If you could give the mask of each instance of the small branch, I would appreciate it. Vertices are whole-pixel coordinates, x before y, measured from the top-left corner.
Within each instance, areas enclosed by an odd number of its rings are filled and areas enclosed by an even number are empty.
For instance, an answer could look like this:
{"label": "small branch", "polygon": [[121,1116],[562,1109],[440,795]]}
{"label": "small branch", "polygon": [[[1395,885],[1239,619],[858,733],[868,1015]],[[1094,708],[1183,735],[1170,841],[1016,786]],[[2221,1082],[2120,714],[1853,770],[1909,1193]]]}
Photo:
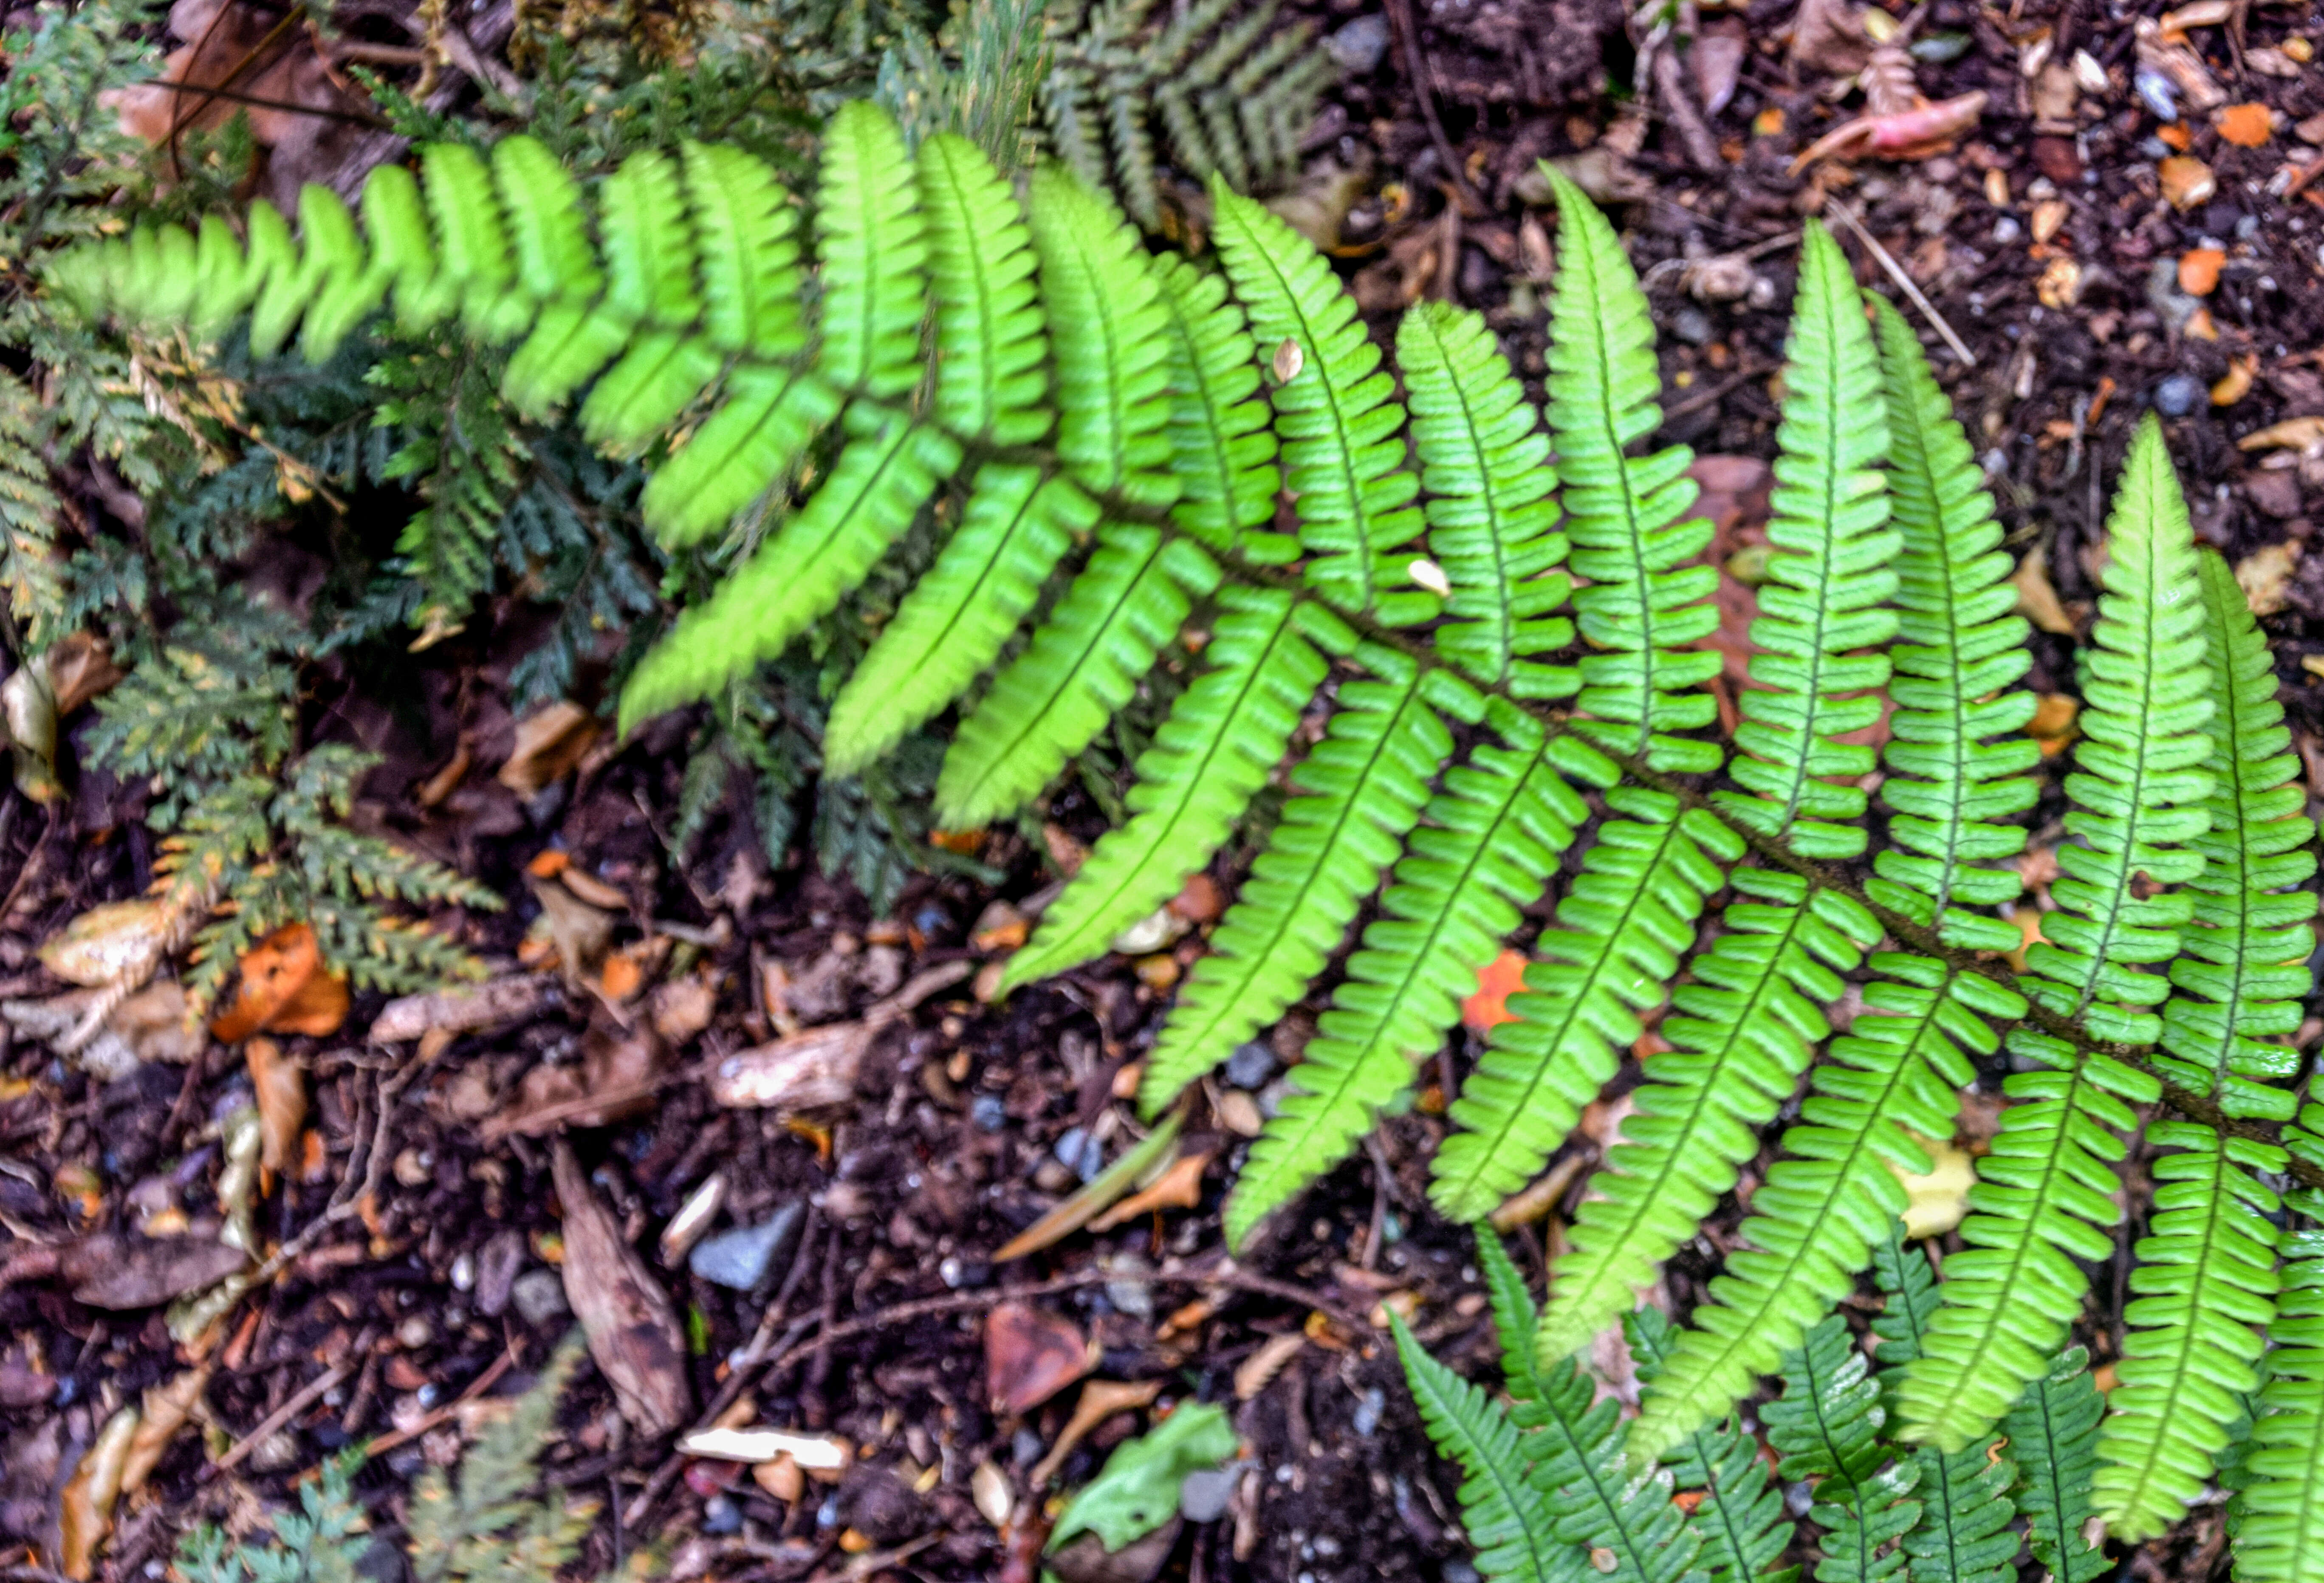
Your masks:
{"label": "small branch", "polygon": [[233,1468],[259,1445],[355,1372],[349,1365],[342,1364],[329,1369],[289,1398],[207,1468],[200,1477],[205,1482]]}
{"label": "small branch", "polygon": [[1900,263],[1869,232],[1849,207],[1836,195],[1828,200],[1828,211],[1837,216],[1868,250],[1899,289],[1903,290],[1965,366],[1976,367],[1977,358]]}

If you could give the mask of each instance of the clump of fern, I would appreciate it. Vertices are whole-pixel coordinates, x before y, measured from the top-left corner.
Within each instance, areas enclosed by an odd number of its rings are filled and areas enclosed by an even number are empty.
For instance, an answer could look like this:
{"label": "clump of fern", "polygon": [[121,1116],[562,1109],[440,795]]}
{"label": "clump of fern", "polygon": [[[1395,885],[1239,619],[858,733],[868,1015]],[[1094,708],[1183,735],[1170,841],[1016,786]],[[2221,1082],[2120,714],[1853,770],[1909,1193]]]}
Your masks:
{"label": "clump of fern", "polygon": [[[673,560],[731,544],[733,567],[626,676],[622,723],[731,693],[895,566],[913,568],[876,636],[837,684],[820,750],[831,770],[860,772],[949,713],[955,722],[930,798],[945,828],[970,829],[1021,811],[1121,712],[1198,612],[1202,662],[1137,761],[1124,812],[999,977],[1004,992],[1101,957],[1211,858],[1302,735],[1287,803],[1156,1041],[1139,1097],[1150,1114],[1339,969],[1289,1094],[1250,1151],[1225,1217],[1235,1244],[1346,1154],[1441,1044],[1461,999],[1562,865],[1575,870],[1434,1164],[1438,1207],[1473,1220],[1538,1173],[1657,1009],[1665,1053],[1580,1207],[1532,1341],[1545,1369],[1622,1317],[1769,1142],[1775,1153],[1732,1256],[1647,1384],[1627,1455],[1674,1454],[1779,1371],[1871,1407],[1818,1323],[1875,1261],[1979,1061],[2009,1051],[2004,1120],[1912,1358],[1877,1390],[1885,1429],[1938,1460],[1870,1462],[1855,1439],[1798,1449],[1831,1486],[1828,1553],[1892,1554],[1917,1486],[1987,1440],[2052,1368],[2122,1211],[2116,1169],[2144,1104],[2168,1107],[2164,1159],[2094,1513],[2127,1533],[2172,1520],[2232,1439],[2280,1281],[2269,1174],[2324,1170],[2269,1143],[2310,938],[2303,820],[2255,627],[2193,540],[2156,425],[2141,426],[2116,495],[2060,866],[2022,975],[1996,961],[2021,940],[2020,815],[2034,800],[2024,639],[1991,501],[1908,325],[1859,290],[1840,245],[1813,225],[1803,235],[1752,679],[1730,752],[1711,737],[1711,584],[1683,449],[1640,450],[1660,423],[1646,301],[1610,225],[1563,182],[1546,412],[1536,412],[1480,318],[1435,304],[1405,316],[1389,365],[1324,258],[1261,206],[1213,182],[1213,270],[1155,255],[1110,199],[1053,163],[1019,189],[973,141],[946,133],[910,143],[891,115],[858,101],[828,123],[806,225],[775,168],[733,146],[642,152],[586,188],[538,141],[438,146],[374,178],[355,216],[310,193],[300,226],[254,209],[251,248],[161,229],[80,253],[51,276],[87,312],[217,329],[250,315],[254,342],[327,357],[364,322],[506,351],[501,396],[529,422],[572,420],[593,446],[648,459],[640,514]],[[1580,1418],[1559,1432],[1581,1477],[1605,1449]],[[1886,842],[1875,853],[1867,778],[1877,768]],[[1841,1035],[1827,1016],[1854,982],[1862,1008]]]}

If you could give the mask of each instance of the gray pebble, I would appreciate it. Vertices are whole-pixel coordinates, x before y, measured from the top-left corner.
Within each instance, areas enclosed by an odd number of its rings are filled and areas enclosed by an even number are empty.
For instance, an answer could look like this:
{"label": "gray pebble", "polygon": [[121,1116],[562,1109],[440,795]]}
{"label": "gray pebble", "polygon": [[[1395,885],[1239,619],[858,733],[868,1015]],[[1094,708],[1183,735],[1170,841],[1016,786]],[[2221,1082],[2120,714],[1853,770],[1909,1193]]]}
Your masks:
{"label": "gray pebble", "polygon": [[1385,1409],[1385,1394],[1379,1387],[1371,1387],[1364,1392],[1353,1414],[1352,1427],[1357,1436],[1368,1438],[1377,1431]]}
{"label": "gray pebble", "polygon": [[1216,1521],[1226,1512],[1239,1474],[1235,1468],[1200,1469],[1186,1475],[1181,1485],[1179,1505],[1180,1514],[1188,1523],[1205,1523]]}
{"label": "gray pebble", "polygon": [[1692,345],[1705,345],[1714,337],[1715,328],[1707,314],[1692,304],[1678,308],[1672,317],[1671,332],[1677,338]]}
{"label": "gray pebble", "polygon": [[1992,235],[1995,243],[2001,245],[2010,245],[2019,241],[2023,235],[2023,228],[2018,221],[2012,216],[2003,215],[1996,220]]}
{"label": "gray pebble", "polygon": [[1226,1062],[1224,1070],[1227,1080],[1232,1086],[1255,1091],[1272,1074],[1277,1065],[1277,1059],[1272,1050],[1265,1043],[1251,1041],[1238,1046]]}
{"label": "gray pebble", "polygon": [[1360,78],[1377,69],[1384,58],[1390,40],[1385,17],[1378,14],[1368,14],[1356,17],[1330,34],[1325,42],[1326,52],[1344,73]]}
{"label": "gray pebble", "polygon": [[1460,1558],[1453,1558],[1443,1561],[1439,1574],[1443,1583],[1480,1583],[1480,1575],[1472,1564]]}
{"label": "gray pebble", "polygon": [[1028,1467],[1038,1462],[1045,1453],[1046,1446],[1041,1437],[1031,1429],[1019,1429],[1011,1440],[1011,1459],[1019,1467]]}
{"label": "gray pebble", "polygon": [[1103,1146],[1085,1129],[1077,1127],[1067,1129],[1052,1146],[1055,1157],[1084,1182],[1092,1180],[1102,1172],[1103,1164]]}
{"label": "gray pebble", "polygon": [[2183,373],[2166,377],[2154,388],[2153,401],[2154,409],[2166,418],[2182,418],[2196,410],[2205,399],[2207,391],[2200,382]]}
{"label": "gray pebble", "polygon": [[998,1132],[1006,1125],[1007,1118],[1004,1102],[998,1094],[980,1093],[972,1098],[970,1110],[973,1122],[979,1129],[988,1133]]}
{"label": "gray pebble", "polygon": [[722,1535],[739,1532],[742,1523],[742,1514],[738,1505],[729,1496],[722,1493],[708,1497],[704,1504],[702,1528],[705,1534]]}
{"label": "gray pebble", "polygon": [[526,1249],[522,1236],[514,1229],[504,1229],[486,1241],[476,1261],[475,1305],[478,1311],[488,1318],[497,1318],[509,1308],[513,1284],[525,1265]]}
{"label": "gray pebble", "polygon": [[757,1225],[735,1228],[706,1238],[692,1250],[687,1264],[693,1274],[707,1281],[739,1291],[752,1291],[766,1278],[776,1256],[796,1230],[803,1210],[794,1200],[782,1204],[770,1219]]}
{"label": "gray pebble", "polygon": [[515,1279],[511,1294],[517,1314],[527,1325],[537,1329],[546,1327],[570,1312],[561,1277],[555,1270],[536,1267]]}

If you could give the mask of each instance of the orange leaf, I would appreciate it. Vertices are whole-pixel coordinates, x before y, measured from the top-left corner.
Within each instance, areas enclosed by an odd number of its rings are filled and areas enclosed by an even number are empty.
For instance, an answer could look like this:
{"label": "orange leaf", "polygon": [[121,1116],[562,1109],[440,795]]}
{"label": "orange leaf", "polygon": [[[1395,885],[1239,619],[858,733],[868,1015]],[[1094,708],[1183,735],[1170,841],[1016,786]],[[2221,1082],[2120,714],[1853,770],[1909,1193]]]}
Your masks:
{"label": "orange leaf", "polygon": [[1479,989],[1462,1001],[1462,1022],[1468,1028],[1482,1033],[1501,1023],[1518,1019],[1506,1006],[1508,996],[1524,989],[1523,974],[1529,960],[1523,953],[1506,948],[1494,961],[1478,972]]}
{"label": "orange leaf", "polygon": [[277,930],[242,957],[239,978],[232,1001],[210,1024],[213,1035],[231,1045],[263,1031],[327,1036],[339,1029],[349,1009],[349,994],[345,980],[324,971],[318,943],[310,926],[300,922]]}
{"label": "orange leaf", "polygon": [[2224,251],[2217,248],[2198,247],[2181,255],[2178,262],[2178,280],[2181,290],[2191,296],[2201,297],[2209,295],[2217,287],[2225,260]]}
{"label": "orange leaf", "polygon": [[2268,107],[2262,103],[2248,102],[2226,106],[2214,118],[2216,126],[2223,141],[2240,147],[2255,148],[2264,145],[2272,136],[2272,118]]}

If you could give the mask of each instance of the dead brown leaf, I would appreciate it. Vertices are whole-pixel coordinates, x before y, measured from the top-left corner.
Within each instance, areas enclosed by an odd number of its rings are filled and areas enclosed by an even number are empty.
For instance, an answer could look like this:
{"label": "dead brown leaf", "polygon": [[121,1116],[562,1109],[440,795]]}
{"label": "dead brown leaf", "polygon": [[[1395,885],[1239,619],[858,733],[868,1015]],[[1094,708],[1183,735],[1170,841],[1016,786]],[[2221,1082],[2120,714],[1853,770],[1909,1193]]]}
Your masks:
{"label": "dead brown leaf", "polygon": [[343,1024],[351,1002],[346,978],[326,971],[316,934],[309,925],[300,921],[276,930],[242,957],[235,989],[226,1008],[211,1020],[211,1035],[231,1045],[266,1031],[327,1037]]}
{"label": "dead brown leaf", "polygon": [[582,989],[585,977],[598,969],[611,943],[613,920],[609,914],[586,903],[558,881],[534,879],[528,880],[542,908],[542,924],[556,952],[558,965],[568,989],[577,992]]}
{"label": "dead brown leaf", "polygon": [[206,1365],[182,1372],[171,1380],[147,1388],[143,1394],[141,1419],[127,1451],[121,1483],[121,1493],[134,1496],[143,1486],[177,1434],[192,1419],[212,1374],[211,1367]]}
{"label": "dead brown leaf", "polygon": [[582,1037],[579,1066],[538,1065],[527,1073],[509,1107],[484,1127],[487,1142],[513,1133],[537,1137],[568,1127],[599,1128],[649,1109],[673,1064],[662,1041],[649,1029],[623,1032],[594,1023]]}
{"label": "dead brown leaf", "polygon": [[1213,1155],[1207,1151],[1184,1155],[1173,1163],[1150,1186],[1130,1196],[1089,1223],[1092,1232],[1101,1232],[1145,1214],[1170,1208],[1195,1208],[1200,1204],[1203,1177]]}
{"label": "dead brown leaf", "polygon": [[793,1112],[828,1108],[851,1100],[862,1057],[879,1031],[933,994],[973,974],[974,963],[958,961],[939,964],[913,976],[894,995],[867,1009],[861,1021],[821,1026],[740,1052],[719,1062],[708,1076],[707,1086],[714,1100],[723,1105]]}
{"label": "dead brown leaf", "polygon": [[241,1269],[247,1261],[245,1253],[207,1237],[189,1235],[154,1239],[102,1231],[67,1244],[29,1249],[0,1265],[0,1287],[17,1280],[56,1278],[69,1284],[75,1302],[118,1311],[157,1307],[188,1293],[207,1287]]}
{"label": "dead brown leaf", "polygon": [[2236,564],[2234,574],[2253,615],[2264,616],[2280,612],[2287,604],[2287,586],[2301,560],[2301,545],[2296,541],[2262,547]]}
{"label": "dead brown leaf", "polygon": [[2274,449],[2304,450],[2324,443],[2324,416],[2302,416],[2285,419],[2255,431],[2237,441],[2237,449],[2247,452]]}
{"label": "dead brown leaf", "polygon": [[459,987],[397,999],[385,1005],[366,1035],[372,1043],[403,1043],[435,1032],[455,1035],[482,1031],[528,1018],[539,1012],[553,994],[554,976],[547,973],[515,973],[478,985]]}
{"label": "dead brown leaf", "polygon": [[264,1172],[276,1174],[289,1169],[295,1157],[309,1108],[304,1067],[296,1058],[285,1054],[272,1038],[253,1037],[244,1047],[246,1063],[260,1115],[262,1133],[261,1163]]}
{"label": "dead brown leaf", "polygon": [[558,700],[532,712],[516,724],[514,747],[498,774],[499,782],[521,797],[532,797],[575,768],[598,738],[603,727],[594,713],[568,701]]}
{"label": "dead brown leaf", "polygon": [[985,1346],[988,1398],[996,1415],[1018,1416],[1033,1409],[1085,1375],[1095,1362],[1094,1351],[1071,1320],[1022,1302],[1006,1302],[993,1308],[986,1321]]}
{"label": "dead brown leaf", "polygon": [[2017,591],[2016,611],[2039,630],[2059,635],[2073,636],[2076,629],[2058,596],[2050,577],[2045,547],[2037,544],[2027,551],[2011,580]]}
{"label": "dead brown leaf", "polygon": [[585,1332],[592,1358],[611,1385],[622,1415],[641,1433],[651,1438],[673,1432],[687,1421],[692,1403],[686,1366],[685,1336],[674,1308],[595,1193],[569,1145],[560,1138],[553,1144],[552,1170],[556,1191],[564,1209],[562,1275],[567,1297]]}
{"label": "dead brown leaf", "polygon": [[62,931],[40,946],[37,956],[55,977],[86,987],[107,986],[128,979],[142,981],[173,947],[182,910],[165,897],[150,897],[97,906],[74,917]]}
{"label": "dead brown leaf", "polygon": [[1858,10],[1844,0],[1803,0],[1793,23],[1789,60],[1794,68],[1846,78],[1863,69],[1869,59],[1872,44]]}
{"label": "dead brown leaf", "polygon": [[114,1510],[122,1488],[124,1468],[139,1421],[138,1408],[124,1405],[109,1418],[61,1493],[60,1511],[60,1569],[68,1578],[87,1579],[94,1574],[96,1552],[110,1534]]}
{"label": "dead brown leaf", "polygon": [[1081,1389],[1074,1412],[1047,1452],[1028,1475],[1029,1486],[1038,1491],[1048,1483],[1071,1451],[1093,1430],[1118,1413],[1138,1410],[1150,1404],[1158,1395],[1165,1382],[1159,1379],[1131,1383],[1096,1379],[1088,1381]]}
{"label": "dead brown leaf", "polygon": [[715,987],[710,978],[699,972],[662,983],[650,996],[649,1015],[655,1032],[673,1047],[686,1043],[708,1026],[715,1008]]}
{"label": "dead brown leaf", "polygon": [[125,673],[112,661],[108,649],[103,640],[86,632],[76,632],[59,640],[44,652],[40,661],[54,697],[56,713],[60,718],[70,715],[80,706],[108,691],[122,680]]}

